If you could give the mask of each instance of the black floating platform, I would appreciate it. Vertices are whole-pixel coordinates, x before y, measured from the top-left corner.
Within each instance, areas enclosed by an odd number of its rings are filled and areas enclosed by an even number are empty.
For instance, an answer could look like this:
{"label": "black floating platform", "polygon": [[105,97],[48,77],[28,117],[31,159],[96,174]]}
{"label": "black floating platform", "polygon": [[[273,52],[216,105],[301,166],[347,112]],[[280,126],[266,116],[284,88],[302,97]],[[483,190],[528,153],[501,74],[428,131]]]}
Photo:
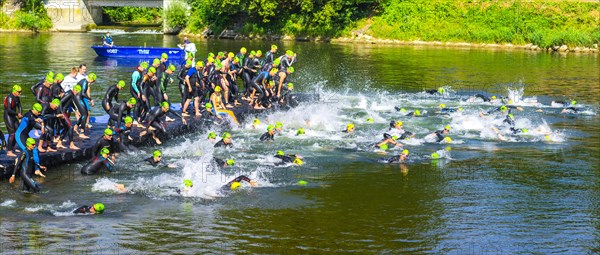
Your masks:
{"label": "black floating platform", "polygon": [[[92,158],[92,149],[98,139],[103,136],[103,131],[107,126],[106,122],[102,123],[94,123],[92,128],[86,131],[86,135],[91,138],[86,139],[82,139],[75,135],[74,138],[75,145],[81,149],[77,150],[63,149],[54,152],[50,152],[40,153],[40,163],[45,166],[50,167],[76,161],[86,160]],[[188,125],[183,125],[180,118],[174,118],[174,121],[165,123],[166,134],[159,134],[160,141],[165,141],[175,137],[194,132],[204,131],[214,123],[204,118],[198,117],[193,116],[185,117]],[[250,107],[246,101],[241,101],[242,105],[231,109],[236,117],[239,123],[244,122],[246,118],[251,118],[265,112],[289,109],[291,106],[287,105],[274,107],[269,109],[257,110]],[[4,167],[4,171],[0,170],[0,179],[11,174],[14,168],[15,157],[7,157],[5,153],[0,156],[0,164]],[[138,134],[143,130],[134,126],[130,135],[133,139],[133,145],[138,147],[155,143],[152,138],[148,134],[142,140]],[[320,97],[316,94],[296,94],[292,96],[296,102],[317,101]],[[289,104],[296,107],[297,104]]]}

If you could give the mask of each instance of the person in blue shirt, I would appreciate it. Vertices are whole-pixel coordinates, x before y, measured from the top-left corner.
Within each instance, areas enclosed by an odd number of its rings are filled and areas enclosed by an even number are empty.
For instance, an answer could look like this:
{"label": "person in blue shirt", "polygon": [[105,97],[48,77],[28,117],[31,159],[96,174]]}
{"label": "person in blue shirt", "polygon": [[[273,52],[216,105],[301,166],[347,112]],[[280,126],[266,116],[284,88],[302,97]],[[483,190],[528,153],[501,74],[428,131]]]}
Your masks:
{"label": "person in blue shirt", "polygon": [[105,36],[103,36],[103,45],[106,46],[113,47],[114,45],[112,35],[111,37],[110,32],[107,32]]}
{"label": "person in blue shirt", "polygon": [[42,109],[42,105],[36,102],[32,107],[32,109],[23,116],[20,123],[15,135],[17,139],[17,144],[21,151],[25,151],[27,146],[26,145],[26,141],[29,137],[29,133],[34,127],[43,131],[44,129],[44,125],[43,120],[39,117],[41,113]]}

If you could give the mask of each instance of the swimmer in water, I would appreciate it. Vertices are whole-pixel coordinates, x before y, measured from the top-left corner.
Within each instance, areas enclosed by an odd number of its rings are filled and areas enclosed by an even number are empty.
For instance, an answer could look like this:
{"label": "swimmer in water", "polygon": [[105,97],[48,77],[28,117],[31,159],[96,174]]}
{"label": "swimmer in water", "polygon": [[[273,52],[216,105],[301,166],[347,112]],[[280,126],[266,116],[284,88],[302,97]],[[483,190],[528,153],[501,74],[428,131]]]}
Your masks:
{"label": "swimmer in water", "polygon": [[266,132],[260,137],[260,141],[274,141],[274,136],[276,131],[274,126],[273,125],[269,125],[267,128],[267,132]]}
{"label": "swimmer in water", "polygon": [[217,164],[217,166],[221,168],[230,166],[234,166],[235,164],[235,160],[233,159],[229,159],[225,160],[218,158],[215,157],[213,158]]}
{"label": "swimmer in water", "polygon": [[282,161],[281,162],[274,164],[278,166],[281,165],[290,164],[303,165],[302,157],[300,155],[292,154],[285,155],[285,154],[282,150],[278,150],[275,156],[274,157],[279,159]]}
{"label": "swimmer in water", "polygon": [[347,123],[346,129],[341,132],[348,133],[354,133],[355,131],[355,125],[352,123],[348,124]]}
{"label": "swimmer in water", "polygon": [[105,208],[104,204],[100,203],[97,203],[92,206],[87,206],[85,205],[78,208],[73,211],[74,214],[88,214],[92,215],[97,214],[101,214],[104,212]]}
{"label": "swimmer in water", "polygon": [[409,151],[405,149],[405,150],[402,151],[401,154],[398,155],[387,159],[387,163],[403,163],[407,160],[409,155]]}
{"label": "swimmer in water", "polygon": [[214,145],[215,148],[220,147],[233,147],[233,145],[231,141],[231,134],[227,132],[224,132],[222,135],[222,139]]}
{"label": "swimmer in water", "polygon": [[221,190],[224,191],[231,191],[236,190],[241,187],[241,182],[244,181],[250,183],[250,184],[252,187],[256,187],[258,185],[256,181],[254,181],[247,177],[243,175],[242,175],[235,178],[226,184],[221,187]]}

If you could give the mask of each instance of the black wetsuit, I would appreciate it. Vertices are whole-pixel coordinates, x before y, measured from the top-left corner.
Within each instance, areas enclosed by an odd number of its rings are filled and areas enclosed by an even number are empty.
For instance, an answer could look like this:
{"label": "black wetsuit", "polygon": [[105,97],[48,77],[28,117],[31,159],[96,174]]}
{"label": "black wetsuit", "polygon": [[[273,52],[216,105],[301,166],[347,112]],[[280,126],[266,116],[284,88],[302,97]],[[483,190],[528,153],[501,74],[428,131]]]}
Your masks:
{"label": "black wetsuit", "polygon": [[443,108],[439,111],[442,113],[452,113],[458,111],[458,108]]}
{"label": "black wetsuit", "polygon": [[262,103],[266,96],[266,94],[263,85],[267,83],[271,78],[268,72],[261,72],[252,80],[251,84],[253,89],[254,88],[258,94],[259,93],[261,94],[260,95],[257,100],[257,101]]}
{"label": "black wetsuit", "polygon": [[177,77],[179,81],[178,87],[182,98],[181,105],[183,106],[184,102],[185,104],[186,97],[185,97],[187,89],[185,82],[185,75],[186,77],[188,70],[191,68],[186,68],[185,65],[182,65],[182,67]]}
{"label": "black wetsuit", "polygon": [[405,161],[401,161],[401,158],[400,160],[401,156],[399,155],[392,157],[388,159],[387,158],[387,163],[402,163]]}
{"label": "black wetsuit", "polygon": [[235,182],[240,182],[242,181],[251,182],[251,179],[243,175],[242,175],[240,176],[239,176],[229,182],[221,187],[221,188],[223,191],[227,191],[231,190],[231,185]]}
{"label": "black wetsuit", "polygon": [[49,103],[45,103],[43,104],[42,105],[42,109],[40,117],[42,118],[45,124],[45,130],[44,134],[39,138],[43,141],[44,141],[44,146],[42,147],[45,147],[45,143],[50,142],[54,136],[54,128],[56,121],[56,115],[61,113],[57,106],[57,109],[53,109],[51,108]]}
{"label": "black wetsuit", "polygon": [[153,127],[158,131],[163,132],[161,133],[166,133],[166,130],[162,122],[162,117],[169,113],[170,113],[180,118],[182,118],[182,116],[178,113],[171,109],[170,108],[167,112],[163,112],[161,107],[157,106],[152,109],[148,114],[144,122],[145,122],[146,127],[146,131],[148,131],[149,127]]}
{"label": "black wetsuit", "polygon": [[491,100],[491,98],[481,94],[476,94],[475,96],[476,98],[480,98],[485,102],[490,102]]}
{"label": "black wetsuit", "polygon": [[132,97],[136,98],[137,101],[134,109],[133,116],[134,120],[138,121],[142,119],[141,115],[146,103],[144,102],[143,101],[141,96],[143,92],[141,86],[144,76],[143,72],[136,69],[132,74],[132,80],[130,88],[130,92],[132,96]]}
{"label": "black wetsuit", "polygon": [[127,106],[127,102],[124,101],[119,104],[112,107],[109,112],[109,125],[113,126],[114,125],[118,127],[122,126],[123,119],[127,116],[131,114],[132,109]]}
{"label": "black wetsuit", "polygon": [[90,210],[94,207],[92,206],[84,206],[86,205],[82,206],[74,210],[72,213],[77,214],[87,214],[91,213]]}
{"label": "black wetsuit", "polygon": [[106,169],[110,172],[112,172],[114,167],[113,163],[108,159],[105,158],[101,156],[94,156],[90,161],[90,162],[81,168],[81,174],[86,175],[93,175],[98,174],[102,167],[106,167]]}
{"label": "black wetsuit", "polygon": [[115,132],[117,133],[119,138],[118,141],[119,151],[123,152],[128,151],[136,151],[137,149],[133,146],[132,145],[129,139],[129,136],[131,132],[131,128],[128,128],[124,125],[119,128],[115,128]]}
{"label": "black wetsuit", "polygon": [[43,86],[44,82],[45,82],[45,78],[38,81],[38,82],[34,84],[30,87],[30,90],[35,98],[36,94],[37,96],[37,91],[39,87]]}
{"label": "black wetsuit", "polygon": [[438,130],[433,133],[436,135],[436,142],[438,142],[438,143],[444,140],[443,131],[445,130]]}
{"label": "black wetsuit", "polygon": [[65,93],[61,99],[60,108],[60,112],[66,117],[58,119],[61,123],[63,128],[63,132],[61,134],[61,140],[68,137],[67,143],[73,142],[73,128],[74,130],[73,124],[68,116],[68,112],[70,108],[76,108],[83,107],[79,101],[74,99],[73,90],[70,90]]}
{"label": "black wetsuit", "polygon": [[295,56],[290,58],[290,57],[286,55],[284,55],[280,57],[280,62],[279,71],[283,71],[284,72],[286,71],[288,67],[290,67],[297,61]]}
{"label": "black wetsuit", "polygon": [[219,147],[228,147],[232,148],[233,146],[233,144],[231,143],[226,144],[223,140],[222,138],[219,142],[215,143],[214,147],[216,148]]}
{"label": "black wetsuit", "polygon": [[277,165],[281,165],[293,163],[296,157],[293,155],[275,155],[274,157],[283,160],[280,162],[275,164]]}
{"label": "black wetsuit", "polygon": [[157,161],[154,161],[153,157],[150,157],[143,160],[146,162],[147,162],[154,167],[159,166],[159,165],[161,162],[162,161],[155,162]]}
{"label": "black wetsuit", "polygon": [[61,94],[65,93],[64,89],[63,89],[61,84],[62,82],[61,80],[61,83],[54,83],[51,87],[52,97],[60,99],[61,98]]}
{"label": "black wetsuit", "polygon": [[8,139],[7,150],[10,151],[14,150],[14,147],[16,143],[15,133],[19,126],[18,114],[21,113],[20,97],[12,95],[14,94],[12,92],[5,97],[4,102],[4,122],[8,132],[9,137]]}
{"label": "black wetsuit", "polygon": [[399,137],[399,140],[404,140],[411,137],[413,134],[412,132],[406,131]]}
{"label": "black wetsuit", "polygon": [[243,95],[247,97],[250,93],[252,79],[255,74],[254,70],[255,70],[252,65],[253,61],[253,58],[248,57],[243,61],[242,66],[243,70],[242,74],[242,78],[244,83],[244,90]]}
{"label": "black wetsuit", "polygon": [[274,61],[275,57],[274,54],[276,54],[270,51],[267,51],[267,53],[265,55],[264,61],[265,65],[270,64],[272,64]]}
{"label": "black wetsuit", "polygon": [[[502,106],[495,108],[488,111],[487,114],[490,114],[496,112],[502,112],[501,108]],[[518,108],[515,106],[509,105],[505,105],[507,108],[507,114],[510,114],[512,110]]]}
{"label": "black wetsuit", "polygon": [[92,149],[92,156],[98,156],[100,152],[103,148],[105,148],[110,149],[108,150],[112,152],[116,152],[119,150],[119,146],[116,140],[113,136],[110,140],[105,140],[103,135],[102,137],[98,138],[93,148]]}
{"label": "black wetsuit", "polygon": [[115,103],[118,103],[118,99],[119,91],[120,91],[117,86],[118,85],[111,85],[107,90],[103,98],[102,102],[102,106],[106,113],[109,113],[113,106],[112,102],[114,98]]}
{"label": "black wetsuit", "polygon": [[39,87],[36,92],[36,101],[41,104],[48,103],[54,99],[52,92],[50,87],[47,87],[43,85]]}
{"label": "black wetsuit", "polygon": [[34,174],[36,170],[40,170],[39,155],[37,148],[31,150],[26,149],[21,152],[17,159],[12,175],[16,176],[20,173],[21,181],[21,187],[23,191],[35,192],[39,192],[40,188],[38,184],[33,179]]}
{"label": "black wetsuit", "polygon": [[274,133],[273,135],[268,132],[264,133],[260,138],[260,141],[274,141]]}
{"label": "black wetsuit", "polygon": [[157,90],[157,94],[159,102],[163,102],[167,96],[166,95],[167,87],[169,83],[171,78],[170,77],[171,75],[166,72],[163,72],[161,76],[159,77],[158,81]]}

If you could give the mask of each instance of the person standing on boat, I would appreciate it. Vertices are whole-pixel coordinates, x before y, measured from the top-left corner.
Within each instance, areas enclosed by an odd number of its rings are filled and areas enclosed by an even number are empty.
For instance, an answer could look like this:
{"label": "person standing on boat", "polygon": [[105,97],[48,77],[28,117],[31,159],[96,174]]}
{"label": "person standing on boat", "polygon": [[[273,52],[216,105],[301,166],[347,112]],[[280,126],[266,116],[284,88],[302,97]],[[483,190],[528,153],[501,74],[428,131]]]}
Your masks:
{"label": "person standing on boat", "polygon": [[63,74],[62,73],[58,73],[57,75],[56,73],[54,84],[52,84],[51,88],[52,98],[55,99],[60,99],[64,93],[65,91],[63,90],[62,83],[63,82],[65,78]]}
{"label": "person standing on boat", "polygon": [[171,81],[171,75],[176,71],[176,67],[172,64],[170,64],[166,69],[159,79],[158,81],[159,83],[157,86],[157,93],[159,97],[159,102],[167,101],[168,103],[169,99],[166,90],[168,85]]}
{"label": "person standing on boat", "polygon": [[16,142],[15,133],[19,126],[19,120],[23,117],[21,112],[22,110],[20,102],[20,96],[22,92],[22,89],[20,85],[14,85],[10,94],[7,95],[4,100],[4,122],[6,126],[9,135],[7,147],[7,156],[12,157],[18,156],[14,153],[14,149]]}
{"label": "person standing on boat", "polygon": [[[96,74],[91,72],[88,76],[87,74],[86,77],[78,82],[77,84],[81,86],[82,90],[81,94],[86,96],[82,98],[82,103],[85,108],[87,112],[86,116],[84,116],[84,124],[87,129],[88,127],[88,129],[92,127],[89,123],[89,118],[91,111],[91,106],[92,106],[96,105],[91,97],[91,84],[94,83],[97,78]],[[81,111],[80,114],[84,114]]]}
{"label": "person standing on boat", "polygon": [[104,46],[113,47],[114,45],[113,39],[111,35],[110,36],[110,32],[107,32],[105,36],[103,36],[102,41],[103,39],[103,44]]}
{"label": "person standing on boat", "polygon": [[102,101],[102,106],[106,113],[109,113],[110,111],[113,107],[113,98],[116,103],[118,103],[118,97],[120,90],[121,90],[126,86],[125,81],[121,80],[115,85],[113,85],[108,88]]}

